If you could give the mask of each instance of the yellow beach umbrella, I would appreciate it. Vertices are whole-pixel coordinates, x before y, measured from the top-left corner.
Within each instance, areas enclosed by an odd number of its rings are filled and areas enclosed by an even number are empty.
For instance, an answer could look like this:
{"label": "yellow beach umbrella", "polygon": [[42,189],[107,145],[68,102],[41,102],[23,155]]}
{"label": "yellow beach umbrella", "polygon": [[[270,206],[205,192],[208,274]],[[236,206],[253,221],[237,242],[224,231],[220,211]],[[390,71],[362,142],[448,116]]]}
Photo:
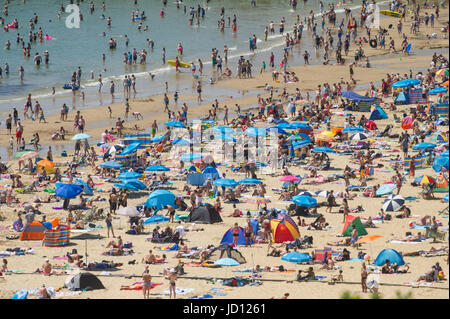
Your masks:
{"label": "yellow beach umbrella", "polygon": [[57,166],[51,161],[47,160],[42,160],[36,163],[38,166],[47,167],[53,167]]}

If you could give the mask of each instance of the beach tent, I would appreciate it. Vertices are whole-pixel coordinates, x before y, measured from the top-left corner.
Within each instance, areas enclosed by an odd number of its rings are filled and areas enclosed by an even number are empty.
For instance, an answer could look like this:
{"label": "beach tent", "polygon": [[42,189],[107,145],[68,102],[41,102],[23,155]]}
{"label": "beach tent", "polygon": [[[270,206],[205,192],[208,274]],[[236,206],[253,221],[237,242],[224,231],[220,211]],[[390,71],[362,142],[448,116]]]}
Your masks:
{"label": "beach tent", "polygon": [[64,287],[74,291],[86,290],[87,291],[101,289],[105,289],[102,283],[98,278],[98,277],[88,272],[84,272],[69,277],[65,282]]}
{"label": "beach tent", "polygon": [[[201,173],[194,173],[190,172],[192,173],[188,173],[186,179],[187,177],[187,184],[197,186],[201,186],[204,184],[205,180],[205,178],[203,174]],[[192,167],[194,167],[193,165]]]}
{"label": "beach tent", "polygon": [[294,223],[292,223],[292,219],[282,218],[284,219],[272,219],[270,222],[272,233],[273,242],[278,243],[289,242],[294,241],[301,236],[300,235],[297,225]]}
{"label": "beach tent", "polygon": [[354,101],[373,102],[377,100],[377,98],[373,97],[369,97],[363,96],[351,91],[345,91],[341,93],[342,98],[343,97]]}
{"label": "beach tent", "polygon": [[[233,242],[233,231],[232,233],[233,227],[228,230],[225,233],[220,243],[221,245],[224,244],[232,244]],[[245,235],[244,228],[240,227],[239,228],[238,245],[245,245]],[[253,245],[254,241],[253,238],[251,242]]]}
{"label": "beach tent", "polygon": [[76,179],[75,182],[75,184],[78,184],[82,186],[83,188],[83,192],[84,194],[89,196],[93,195],[93,190],[91,186],[90,186],[85,182],[79,179]]}
{"label": "beach tent", "polygon": [[244,256],[239,251],[235,249],[231,246],[227,244],[221,244],[219,247],[215,248],[210,252],[208,256],[208,260],[214,262],[224,257],[232,258],[241,264],[246,263],[246,260]]}
{"label": "beach tent", "polygon": [[400,92],[397,96],[394,101],[394,104],[398,105],[409,104],[409,99],[408,95],[404,92]]}
{"label": "beach tent", "polygon": [[221,175],[217,168],[209,166],[203,170],[204,179],[212,178],[211,179],[211,180],[215,180],[220,178]]}
{"label": "beach tent", "polygon": [[352,226],[355,225],[358,233],[358,236],[363,236],[368,234],[359,217],[348,215],[346,218],[344,226],[342,233],[343,236],[351,236],[353,230]]}
{"label": "beach tent", "polygon": [[70,233],[70,227],[66,225],[59,225],[58,229],[49,229],[45,230],[45,233],[43,242],[44,246],[49,247],[60,247],[64,246],[69,245]]}
{"label": "beach tent", "polygon": [[222,219],[220,215],[212,205],[208,204],[203,205],[196,208],[190,213],[186,219],[186,222],[191,222],[200,223],[211,224],[215,223],[222,222]]}
{"label": "beach tent", "polygon": [[153,191],[149,196],[145,203],[145,206],[150,208],[151,207],[155,207],[159,210],[163,208],[164,206],[169,205],[176,207],[175,202],[175,196],[172,192],[165,190],[158,189],[158,190]]}
{"label": "beach tent", "polygon": [[44,239],[45,233],[45,227],[41,222],[37,221],[32,221],[26,225],[21,233],[19,240],[40,240]]}
{"label": "beach tent", "polygon": [[393,249],[383,249],[379,254],[376,259],[375,258],[374,264],[378,266],[383,266],[386,262],[386,260],[389,260],[391,264],[396,264],[400,266],[405,264],[405,263],[402,256],[401,256],[399,252]]}
{"label": "beach tent", "polygon": [[384,119],[388,119],[388,116],[384,110],[379,106],[374,106],[371,111],[371,113],[369,119],[370,120],[372,121]]}

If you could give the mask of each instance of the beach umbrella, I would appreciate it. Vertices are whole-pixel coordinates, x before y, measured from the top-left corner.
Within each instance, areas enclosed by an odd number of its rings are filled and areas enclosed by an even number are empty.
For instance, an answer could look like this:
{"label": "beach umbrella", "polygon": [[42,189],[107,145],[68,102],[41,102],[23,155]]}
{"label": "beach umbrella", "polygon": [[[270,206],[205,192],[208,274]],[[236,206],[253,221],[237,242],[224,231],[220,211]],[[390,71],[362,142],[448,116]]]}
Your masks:
{"label": "beach umbrella", "polygon": [[327,198],[330,193],[331,192],[326,190],[322,190],[317,192],[316,191],[316,196]]}
{"label": "beach umbrella", "polygon": [[387,183],[382,185],[377,189],[376,194],[376,195],[380,196],[390,194],[394,191],[397,187],[395,183]]}
{"label": "beach umbrella", "polygon": [[310,255],[304,253],[294,252],[289,252],[281,257],[282,260],[290,262],[298,263],[307,262],[311,260],[311,259]]}
{"label": "beach umbrella", "polygon": [[438,71],[437,70],[436,75],[441,76],[448,76],[449,74],[449,70],[447,69],[442,69]]}
{"label": "beach umbrella", "polygon": [[298,227],[291,217],[287,215],[279,214],[276,219],[272,219],[270,222],[270,227],[272,232],[272,236],[273,242],[278,243],[288,242],[293,241],[300,237],[300,233]]}
{"label": "beach umbrella", "polygon": [[121,155],[126,155],[130,154],[134,152],[139,148],[142,143],[138,142],[130,144],[124,148],[120,154]]}
{"label": "beach umbrella", "polygon": [[120,169],[122,166],[122,164],[118,162],[112,161],[106,161],[108,162],[104,162],[99,165],[102,167],[103,167],[115,169]]}
{"label": "beach umbrella", "polygon": [[[292,123],[283,122],[285,123],[281,123],[271,128],[287,129],[294,129],[291,124]],[[269,129],[271,129],[270,127]]]}
{"label": "beach umbrella", "polygon": [[24,155],[24,154],[32,152],[36,152],[32,150],[24,150],[22,151],[16,152],[14,155],[14,159],[17,159]]}
{"label": "beach umbrella", "polygon": [[221,134],[219,135],[214,135],[214,137],[220,140],[227,141],[236,142],[236,139],[231,136],[225,134]]}
{"label": "beach umbrella", "polygon": [[53,167],[57,166],[51,161],[47,160],[41,160],[37,162],[36,165],[44,167]]}
{"label": "beach umbrella", "polygon": [[155,207],[159,210],[163,208],[164,206],[169,205],[174,206],[175,200],[175,196],[172,192],[165,190],[164,190],[159,189],[152,192],[147,199],[145,203],[145,206],[151,208],[151,207]]}
{"label": "beach umbrella", "polygon": [[317,147],[313,149],[312,148],[311,152],[326,153],[336,153],[336,151],[328,147]]}
{"label": "beach umbrella", "polygon": [[119,144],[115,144],[117,145],[113,145],[108,151],[108,154],[113,154],[124,149],[125,147],[125,145]]}
{"label": "beach umbrella", "polygon": [[393,84],[392,87],[395,88],[403,88],[420,84],[421,83],[419,80],[415,79],[408,79],[400,81],[399,81]]}
{"label": "beach umbrella", "polygon": [[267,134],[267,132],[265,128],[263,127],[249,127],[245,132],[248,136],[255,137],[266,136]]}
{"label": "beach umbrella", "polygon": [[301,181],[302,179],[302,178],[292,175],[286,175],[288,176],[284,176],[280,178],[280,181],[286,181],[290,182]]}
{"label": "beach umbrella", "polygon": [[431,149],[436,147],[436,144],[425,142],[421,143],[420,143],[413,146],[413,150],[426,149]]}
{"label": "beach umbrella", "polygon": [[449,194],[446,194],[443,199],[445,202],[449,202]]}
{"label": "beach umbrella", "polygon": [[332,142],[334,141],[334,137],[336,134],[331,131],[324,131],[316,135],[316,139],[320,141]]}
{"label": "beach umbrella", "polygon": [[237,266],[241,264],[234,259],[232,258],[221,258],[214,262],[215,265],[226,266]]}
{"label": "beach umbrella", "polygon": [[375,240],[383,237],[384,236],[376,235],[367,235],[360,237],[355,243],[359,244],[362,243],[366,243],[371,242]]}
{"label": "beach umbrella", "polygon": [[192,153],[190,154],[185,154],[180,157],[180,161],[191,161],[204,158],[203,157],[203,155],[199,154]]}
{"label": "beach umbrella", "polygon": [[432,183],[436,184],[436,180],[433,177],[425,175],[420,179],[419,183],[422,184],[428,184]]}
{"label": "beach umbrella", "polygon": [[391,195],[385,200],[382,206],[383,211],[386,212],[395,212],[402,208],[405,202],[405,200],[402,196],[398,195]]}
{"label": "beach umbrella", "polygon": [[278,127],[269,127],[271,128],[266,128],[267,132],[271,132],[273,131],[277,133],[278,134],[282,134],[286,135],[290,134],[283,129],[284,128]]}
{"label": "beach umbrella", "polygon": [[186,126],[182,123],[178,121],[168,121],[170,122],[166,122],[163,124],[170,127],[181,128],[186,128]]}
{"label": "beach umbrella", "polygon": [[117,212],[118,215],[133,217],[139,216],[140,214],[140,212],[134,207],[121,207]]}
{"label": "beach umbrella", "polygon": [[287,138],[287,141],[310,141],[309,137],[307,140],[304,136],[298,135],[292,135]]}
{"label": "beach umbrella", "polygon": [[447,80],[446,82],[442,83],[442,87],[443,86],[449,87],[449,81]]}
{"label": "beach umbrella", "polygon": [[153,165],[148,167],[144,170],[149,172],[160,171],[170,171],[170,168],[160,165]]}
{"label": "beach umbrella", "polygon": [[151,140],[152,143],[158,143],[162,141],[166,136],[166,134],[161,134],[163,135],[153,137]]}
{"label": "beach umbrella", "polygon": [[135,172],[125,172],[118,175],[118,179],[125,180],[130,180],[139,178],[143,175],[142,174]]}
{"label": "beach umbrella", "polygon": [[143,190],[147,188],[147,186],[141,181],[136,179],[132,179],[130,180],[126,180],[121,183],[123,183],[127,185],[131,185],[133,187],[137,188],[139,190]]}
{"label": "beach umbrella", "polygon": [[411,116],[407,116],[402,120],[401,125],[402,129],[407,130],[407,129],[411,129],[412,128],[412,124],[414,121],[414,120]]}
{"label": "beach umbrella", "polygon": [[441,93],[445,93],[449,91],[448,90],[447,88],[439,87],[440,88],[435,88],[430,90],[429,92],[428,90],[428,94],[432,95]]}
{"label": "beach umbrella", "polygon": [[363,128],[358,127],[354,126],[352,126],[350,127],[345,128],[341,131],[345,133],[364,132],[366,130]]}
{"label": "beach umbrella", "polygon": [[249,197],[242,200],[246,203],[257,204],[259,204],[257,205],[264,204],[272,202],[270,200],[265,198],[266,197]]}
{"label": "beach umbrella", "polygon": [[226,126],[216,126],[212,128],[212,130],[214,133],[229,134],[234,134],[235,132],[233,128]]}
{"label": "beach umbrella", "polygon": [[304,191],[298,194],[299,195],[303,195],[311,197],[316,196],[316,194],[312,192],[306,191]]}
{"label": "beach umbrella", "polygon": [[77,198],[75,197],[82,193],[83,189],[84,188],[80,185],[74,184],[65,184],[61,186],[57,188],[56,187],[55,196],[70,199]]}
{"label": "beach umbrella", "polygon": [[214,184],[218,186],[229,187],[234,187],[238,185],[238,184],[239,183],[232,179],[222,178],[223,179],[218,179],[214,181]]}
{"label": "beach umbrella", "polygon": [[289,123],[291,127],[295,129],[306,130],[312,130],[312,128],[307,124],[299,122],[291,122],[293,123]]}
{"label": "beach umbrella", "polygon": [[368,138],[368,136],[366,134],[362,133],[357,133],[353,135],[350,138],[350,140],[364,140]]}
{"label": "beach umbrella", "polygon": [[433,161],[432,167],[435,172],[441,172],[443,167],[446,169],[444,170],[449,170],[449,157],[447,156],[442,155],[438,157]]}
{"label": "beach umbrella", "polygon": [[156,224],[166,222],[170,220],[170,218],[165,216],[152,216],[143,221],[142,225],[152,224]]}
{"label": "beach umbrella", "polygon": [[307,140],[301,140],[303,141],[294,142],[292,143],[292,147],[295,149],[302,148],[307,146],[312,145],[311,141]]}
{"label": "beach umbrella", "polygon": [[435,134],[437,135],[434,135],[431,139],[432,142],[439,143],[447,143],[448,141],[446,137],[444,135],[440,134]]}
{"label": "beach umbrella", "polygon": [[306,207],[316,207],[317,205],[317,200],[309,196],[303,195],[297,195],[292,198],[292,201],[299,206]]}
{"label": "beach umbrella", "polygon": [[126,181],[123,182],[114,184],[114,187],[122,189],[127,189],[133,191],[138,191],[139,189],[134,185],[126,183]]}
{"label": "beach umbrella", "polygon": [[35,152],[31,151],[33,152],[27,152],[23,154],[19,157],[19,160],[25,160],[31,158],[33,158],[38,156],[40,155],[36,152]]}
{"label": "beach umbrella", "polygon": [[87,134],[83,133],[81,133],[74,135],[72,138],[72,140],[83,140],[91,138],[91,136]]}
{"label": "beach umbrella", "polygon": [[247,178],[243,179],[237,182],[240,184],[253,185],[259,184],[262,184],[262,181],[258,180],[259,179],[250,178]]}
{"label": "beach umbrella", "polygon": [[176,139],[170,142],[172,145],[185,146],[190,145],[190,142],[188,140],[184,139]]}

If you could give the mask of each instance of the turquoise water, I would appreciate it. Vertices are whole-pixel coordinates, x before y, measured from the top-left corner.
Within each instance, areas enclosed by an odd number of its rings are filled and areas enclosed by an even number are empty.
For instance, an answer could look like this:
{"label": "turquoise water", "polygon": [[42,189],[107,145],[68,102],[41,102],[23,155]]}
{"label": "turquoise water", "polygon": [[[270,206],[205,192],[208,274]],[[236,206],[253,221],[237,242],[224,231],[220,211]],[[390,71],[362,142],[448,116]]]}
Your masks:
{"label": "turquoise water", "polygon": [[[163,7],[161,0],[139,0],[136,6],[133,1],[112,0],[106,1],[106,11],[102,12],[101,5],[102,1],[95,0],[95,13],[89,14],[90,1],[84,1],[79,5],[84,18],[79,29],[69,29],[64,25],[68,13],[64,13],[58,21],[56,17],[61,3],[50,0],[37,1],[13,1],[9,6],[9,16],[5,18],[7,24],[17,17],[21,29],[10,29],[10,32],[0,32],[0,45],[3,47],[7,40],[11,41],[11,50],[1,50],[0,61],[1,67],[6,61],[10,66],[10,74],[0,79],[0,111],[6,111],[19,102],[21,107],[26,93],[32,93],[34,98],[45,98],[49,96],[52,86],[56,88],[56,96],[63,95],[70,96],[70,92],[62,90],[62,84],[71,82],[71,74],[80,66],[83,72],[81,86],[96,93],[98,75],[102,74],[104,86],[103,91],[105,95],[109,95],[108,80],[121,80],[124,74],[134,74],[138,77],[148,77],[148,72],[156,73],[160,81],[146,82],[146,90],[162,89],[162,78],[166,79],[173,70],[170,66],[162,64],[162,48],[166,47],[166,60],[176,58],[178,43],[182,43],[184,50],[183,61],[190,62],[199,58],[208,66],[210,59],[211,48],[217,48],[222,52],[224,45],[228,46],[230,59],[244,53],[248,53],[248,37],[254,34],[259,38],[263,37],[264,28],[273,20],[276,24],[283,17],[287,19],[286,31],[291,32],[297,13],[303,19],[310,11],[319,12],[319,2],[309,0],[305,7],[300,0],[296,12],[290,8],[287,1],[273,0],[259,0],[256,7],[251,7],[250,1],[234,0],[213,0],[209,2],[205,17],[198,26],[189,26],[189,7],[206,6],[206,1],[185,0],[178,10],[174,1],[169,1],[165,9],[166,13],[164,18],[160,18],[160,12]],[[37,32],[40,28],[55,39],[32,45],[30,58],[25,59],[21,48],[16,43],[17,34],[21,35],[27,44],[30,29],[28,22],[36,11],[39,21],[33,32]],[[133,50],[147,49],[147,64],[128,66],[123,63],[123,53]],[[267,57],[271,50],[283,43],[284,37],[279,34],[276,27],[276,33],[265,43],[257,41],[259,52],[264,52]],[[131,12],[138,9],[146,12],[147,20],[143,21],[143,27],[148,26],[150,31],[137,31],[138,22],[131,22]],[[45,50],[49,51],[51,64],[38,67],[33,63],[33,55],[38,52],[42,55]],[[223,33],[216,28],[222,6],[225,7],[226,28]],[[238,32],[234,35],[228,27],[228,17],[232,18],[236,13],[238,24]],[[111,37],[117,40],[117,50],[109,50],[108,41]],[[22,65],[25,70],[25,78],[22,84],[19,78],[18,67]],[[101,18],[102,14],[112,19],[111,29],[107,27],[106,20]],[[189,70],[176,79],[191,79]],[[153,51],[148,46],[147,39],[152,39],[155,44]],[[358,7],[358,1],[348,3],[350,7]],[[95,79],[90,81],[90,71],[94,71]],[[129,47],[125,46],[125,34],[129,39]],[[120,90],[121,83],[116,81],[116,91]],[[324,0],[325,9],[329,3],[336,1]],[[102,54],[106,54],[106,62],[102,63]],[[187,13],[182,9],[187,6]],[[100,36],[105,31],[106,36]],[[66,6],[70,3],[65,1]]]}

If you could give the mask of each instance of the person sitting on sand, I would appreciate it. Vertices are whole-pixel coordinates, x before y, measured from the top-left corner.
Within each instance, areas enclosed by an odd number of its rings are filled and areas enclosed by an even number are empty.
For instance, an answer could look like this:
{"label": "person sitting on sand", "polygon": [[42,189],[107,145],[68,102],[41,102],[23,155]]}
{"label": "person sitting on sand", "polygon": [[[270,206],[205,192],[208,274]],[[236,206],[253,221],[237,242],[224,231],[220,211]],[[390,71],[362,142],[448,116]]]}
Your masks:
{"label": "person sitting on sand", "polygon": [[156,262],[156,260],[155,256],[152,251],[153,250],[149,250],[148,256],[147,254],[142,260],[142,262],[148,264],[152,264]]}
{"label": "person sitting on sand", "polygon": [[52,266],[50,262],[49,263],[49,259],[46,259],[43,265],[42,266],[42,273],[46,275],[50,275],[52,272]]}
{"label": "person sitting on sand", "polygon": [[230,217],[240,217],[242,214],[240,210],[238,208],[237,210],[236,204],[233,204],[233,213],[227,216]]}
{"label": "person sitting on sand", "polygon": [[369,216],[368,220],[364,223],[363,222],[364,227],[369,228],[376,228],[375,224],[373,222],[372,217]]}
{"label": "person sitting on sand", "polygon": [[39,287],[39,293],[38,291],[39,297],[39,299],[51,299],[51,297],[47,290],[45,286],[45,285],[44,283],[40,289]]}
{"label": "person sitting on sand", "polygon": [[350,260],[350,253],[345,247],[342,252],[335,258],[335,261],[343,261]]}
{"label": "person sitting on sand", "polygon": [[120,248],[111,248],[111,249],[104,252],[103,255],[116,256],[122,256],[124,253],[124,251],[122,247],[118,247]]}
{"label": "person sitting on sand", "polygon": [[321,268],[322,269],[330,270],[334,270],[335,264],[332,258],[329,258],[323,265]]}
{"label": "person sitting on sand", "polygon": [[123,241],[120,235],[116,237],[118,238],[117,243],[115,241],[111,241],[107,244],[106,248],[112,247],[113,248],[123,248]]}

